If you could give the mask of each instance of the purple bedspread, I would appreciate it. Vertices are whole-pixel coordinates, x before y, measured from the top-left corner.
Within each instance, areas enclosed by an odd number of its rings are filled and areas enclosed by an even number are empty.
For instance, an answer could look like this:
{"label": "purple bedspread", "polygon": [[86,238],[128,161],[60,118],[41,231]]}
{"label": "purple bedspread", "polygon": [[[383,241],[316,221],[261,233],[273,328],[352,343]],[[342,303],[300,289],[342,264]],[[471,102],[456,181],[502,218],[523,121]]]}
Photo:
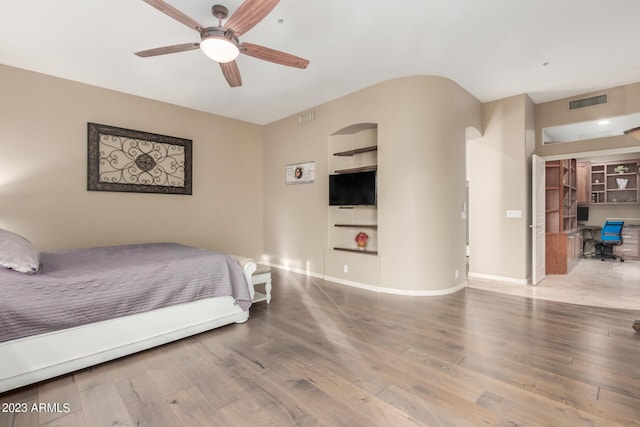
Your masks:
{"label": "purple bedspread", "polygon": [[0,342],[17,338],[78,326],[210,297],[233,296],[242,309],[247,310],[251,304],[250,292],[241,267],[228,255],[173,243],[146,244],[76,249],[41,253],[41,273],[33,275],[22,274],[11,270],[0,269]]}

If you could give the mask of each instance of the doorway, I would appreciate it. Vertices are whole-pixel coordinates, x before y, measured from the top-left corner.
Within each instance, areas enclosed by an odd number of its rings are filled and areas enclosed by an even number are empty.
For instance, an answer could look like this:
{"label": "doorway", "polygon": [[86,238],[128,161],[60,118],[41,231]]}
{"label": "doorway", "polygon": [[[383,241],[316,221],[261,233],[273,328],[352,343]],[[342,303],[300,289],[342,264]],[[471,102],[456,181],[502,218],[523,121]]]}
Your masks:
{"label": "doorway", "polygon": [[[538,157],[543,165],[547,162],[556,161],[565,161],[569,159],[574,159],[578,162],[595,162],[599,163],[614,162],[640,158],[640,152],[636,146],[625,148],[585,152],[578,152],[569,154],[541,157],[534,155],[534,159]],[[637,204],[618,205],[612,204],[592,204],[587,201],[586,205],[589,206],[589,216],[584,225],[601,226],[607,218],[621,218],[636,219],[640,225],[640,217]],[[532,215],[534,219],[532,226],[532,272],[539,271],[541,259],[535,254],[543,254],[547,259],[546,243],[543,251],[539,246],[541,240],[536,238],[536,231],[540,231],[541,226],[547,235],[547,225],[535,214],[540,212],[540,207],[535,208],[535,202],[541,200],[540,194],[536,194],[536,184],[544,183],[544,168],[532,167],[532,207],[534,211]],[[538,284],[542,279],[532,274],[532,284]],[[545,204],[544,211],[549,211],[550,207]],[[533,160],[534,166],[537,161]],[[583,261],[579,258],[578,262]]]}

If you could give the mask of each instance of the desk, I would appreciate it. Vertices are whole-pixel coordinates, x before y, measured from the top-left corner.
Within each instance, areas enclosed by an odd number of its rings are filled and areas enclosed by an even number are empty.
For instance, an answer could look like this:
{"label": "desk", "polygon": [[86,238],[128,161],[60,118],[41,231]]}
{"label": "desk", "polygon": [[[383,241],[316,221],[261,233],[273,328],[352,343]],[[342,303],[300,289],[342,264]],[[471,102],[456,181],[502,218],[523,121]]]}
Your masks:
{"label": "desk", "polygon": [[582,232],[579,228],[574,230],[557,233],[545,233],[546,246],[545,257],[545,269],[547,274],[567,274],[577,263],[582,253]]}
{"label": "desk", "polygon": [[[618,256],[630,261],[640,261],[640,225],[629,224],[622,227],[622,233],[623,244],[613,247],[613,253]],[[601,238],[600,233],[602,226],[594,226],[586,225],[579,228],[581,229],[583,238],[583,247],[582,251],[584,257],[597,255],[592,239],[598,240]]]}

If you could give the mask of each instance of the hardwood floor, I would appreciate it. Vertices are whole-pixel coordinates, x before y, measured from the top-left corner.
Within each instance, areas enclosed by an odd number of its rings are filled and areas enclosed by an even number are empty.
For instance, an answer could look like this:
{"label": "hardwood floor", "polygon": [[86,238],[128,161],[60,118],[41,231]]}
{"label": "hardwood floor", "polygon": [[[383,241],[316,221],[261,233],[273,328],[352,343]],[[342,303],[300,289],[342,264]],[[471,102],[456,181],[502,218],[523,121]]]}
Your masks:
{"label": "hardwood floor", "polygon": [[[640,311],[574,305],[468,288],[449,296],[422,298],[377,294],[274,269],[272,304],[256,303],[246,324],[231,325],[40,384],[0,395],[0,426],[269,426],[396,426],[415,425],[438,426],[583,426],[640,425],[640,336],[629,327]],[[10,404],[26,404],[26,413],[6,412]],[[32,410],[34,403],[49,405],[40,412]]]}

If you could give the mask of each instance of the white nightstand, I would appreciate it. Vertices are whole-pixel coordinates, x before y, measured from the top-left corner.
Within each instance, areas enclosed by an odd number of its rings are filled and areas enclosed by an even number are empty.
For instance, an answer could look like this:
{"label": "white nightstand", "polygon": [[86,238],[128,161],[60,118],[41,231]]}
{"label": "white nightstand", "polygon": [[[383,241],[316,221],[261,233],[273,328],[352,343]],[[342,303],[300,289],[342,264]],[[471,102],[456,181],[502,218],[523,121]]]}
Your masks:
{"label": "white nightstand", "polygon": [[264,284],[265,290],[265,294],[256,291],[254,297],[253,302],[266,301],[268,305],[271,300],[271,291],[272,287],[271,276],[271,269],[269,266],[258,264],[256,271],[252,274],[252,284],[255,289],[255,285]]}

